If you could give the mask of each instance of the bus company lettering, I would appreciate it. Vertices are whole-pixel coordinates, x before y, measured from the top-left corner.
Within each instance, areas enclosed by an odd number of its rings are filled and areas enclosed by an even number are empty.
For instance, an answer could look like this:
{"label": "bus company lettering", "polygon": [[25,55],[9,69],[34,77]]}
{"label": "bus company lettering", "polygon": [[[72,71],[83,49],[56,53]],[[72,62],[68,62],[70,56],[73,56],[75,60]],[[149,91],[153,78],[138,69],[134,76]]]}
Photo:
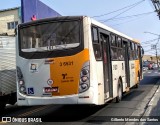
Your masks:
{"label": "bus company lettering", "polygon": [[67,77],[67,73],[63,74],[62,75],[62,79],[64,79],[60,81],[63,83],[68,82],[74,82],[74,77]]}
{"label": "bus company lettering", "polygon": [[113,65],[113,70],[117,70],[118,68],[118,66],[117,65]]}

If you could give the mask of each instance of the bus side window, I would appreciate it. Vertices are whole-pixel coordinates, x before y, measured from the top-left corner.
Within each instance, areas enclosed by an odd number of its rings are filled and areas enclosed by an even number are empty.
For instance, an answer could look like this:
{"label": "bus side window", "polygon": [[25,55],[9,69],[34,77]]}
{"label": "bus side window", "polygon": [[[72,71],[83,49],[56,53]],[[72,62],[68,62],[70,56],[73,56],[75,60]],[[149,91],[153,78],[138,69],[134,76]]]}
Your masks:
{"label": "bus side window", "polygon": [[94,53],[96,60],[101,60],[102,59],[101,50],[101,46],[99,42],[98,35],[98,29],[94,27],[92,27],[92,37],[93,47]]}
{"label": "bus side window", "polygon": [[136,55],[135,50],[136,52],[135,47],[135,43],[133,42],[132,44],[133,48],[132,46],[133,50],[133,59],[135,60],[136,59]]}
{"label": "bus side window", "polygon": [[98,43],[99,42],[98,37],[98,29],[94,27],[92,29],[92,33],[93,43]]}
{"label": "bus side window", "polygon": [[118,52],[117,45],[116,36],[112,34],[111,35],[111,56],[112,60],[117,60],[118,59],[117,50]]}
{"label": "bus side window", "polygon": [[123,51],[125,50],[122,49],[123,45],[122,42],[123,44],[121,37],[117,37],[118,51],[117,49],[118,53],[117,51],[118,56],[118,60],[124,60],[124,56]]}
{"label": "bus side window", "polygon": [[117,47],[116,39],[115,35],[111,35],[111,46]]}
{"label": "bus side window", "polygon": [[133,50],[132,45],[132,41],[129,41],[128,46],[129,44],[128,48],[129,46],[129,59],[132,60],[133,60],[133,55],[132,50],[133,52],[132,48]]}
{"label": "bus side window", "polygon": [[117,39],[117,43],[119,48],[122,48],[122,40],[119,36]]}
{"label": "bus side window", "polygon": [[138,48],[136,43],[135,46],[135,59],[138,59]]}
{"label": "bus side window", "polygon": [[100,45],[95,44],[93,45],[94,51],[94,52],[96,60],[101,60],[101,52]]}
{"label": "bus side window", "polygon": [[117,58],[117,49],[113,47],[111,47],[111,56],[112,60],[116,60]]}

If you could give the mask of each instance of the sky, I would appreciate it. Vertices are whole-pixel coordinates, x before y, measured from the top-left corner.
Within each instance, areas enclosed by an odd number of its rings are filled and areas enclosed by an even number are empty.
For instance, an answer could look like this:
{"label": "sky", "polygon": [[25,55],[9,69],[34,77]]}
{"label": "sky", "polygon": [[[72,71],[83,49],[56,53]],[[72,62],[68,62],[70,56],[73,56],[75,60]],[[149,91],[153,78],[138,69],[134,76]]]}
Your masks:
{"label": "sky", "polygon": [[[66,16],[77,15],[84,15],[89,16],[103,23],[108,26],[125,34],[131,37],[140,41],[145,52],[145,55],[155,55],[155,50],[151,49],[151,45],[155,45],[158,41],[158,37],[159,34],[160,35],[160,21],[158,17],[154,7],[151,1],[152,0],[39,0],[44,3],[62,15]],[[0,10],[5,9],[21,6],[21,0],[1,0],[0,3]],[[158,48],[158,55],[160,55],[160,43],[159,41]],[[121,9],[125,7],[129,7],[125,9]],[[157,34],[157,35],[153,35],[152,33]],[[107,14],[108,12],[109,13],[112,12],[111,14]],[[99,16],[101,17],[93,17],[95,16]],[[151,32],[149,33],[143,33],[145,32]],[[154,39],[157,39],[153,41],[150,41]],[[105,16],[102,16],[102,15],[106,14]],[[120,11],[115,11],[118,10]],[[131,7],[132,4],[132,8]]]}

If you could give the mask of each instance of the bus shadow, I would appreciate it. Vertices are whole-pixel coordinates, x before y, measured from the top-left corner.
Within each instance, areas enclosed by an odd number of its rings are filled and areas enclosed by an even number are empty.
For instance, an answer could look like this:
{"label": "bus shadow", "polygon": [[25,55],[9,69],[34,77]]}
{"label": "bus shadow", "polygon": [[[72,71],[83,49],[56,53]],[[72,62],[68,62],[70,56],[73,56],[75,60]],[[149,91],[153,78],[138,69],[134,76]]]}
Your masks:
{"label": "bus shadow", "polygon": [[62,108],[58,109],[58,110],[48,114],[47,115],[42,117],[42,120],[45,122],[71,122],[78,121],[82,122],[85,119],[94,114],[106,105],[101,106],[97,106],[81,105],[64,105],[66,106],[62,106]]}
{"label": "bus shadow", "polygon": [[133,100],[144,93],[146,91],[144,90],[133,90],[135,91],[131,90],[131,92],[127,93],[124,95],[122,100],[125,101],[129,101]]}
{"label": "bus shadow", "polygon": [[31,108],[35,108],[31,106],[25,106],[21,107],[23,106],[9,105],[11,106],[6,106],[4,110],[0,110],[0,121],[2,121],[2,117],[15,117],[19,114],[23,113],[25,111],[30,109]]}

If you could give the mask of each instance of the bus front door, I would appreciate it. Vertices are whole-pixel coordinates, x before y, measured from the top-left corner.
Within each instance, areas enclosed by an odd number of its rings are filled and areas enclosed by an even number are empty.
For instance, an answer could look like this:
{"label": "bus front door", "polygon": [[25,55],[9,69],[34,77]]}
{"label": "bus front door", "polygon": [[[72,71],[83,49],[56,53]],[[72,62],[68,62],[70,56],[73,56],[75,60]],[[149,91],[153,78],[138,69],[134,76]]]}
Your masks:
{"label": "bus front door", "polygon": [[102,53],[103,57],[102,55],[103,59],[102,57],[103,61],[103,66],[104,82],[104,89],[105,99],[106,99],[110,97],[112,97],[112,91],[111,87],[112,89],[112,85],[111,82],[112,84],[111,78],[112,80],[111,75],[112,71],[111,68],[111,64],[110,53],[109,49],[110,51],[109,47],[110,49],[109,44],[109,36],[104,34],[99,35],[101,36],[102,48]]}
{"label": "bus front door", "polygon": [[125,67],[125,74],[127,85],[127,87],[130,87],[130,74],[129,71],[130,73],[129,66],[129,57],[128,46],[128,42],[124,41],[123,40],[124,53]]}

